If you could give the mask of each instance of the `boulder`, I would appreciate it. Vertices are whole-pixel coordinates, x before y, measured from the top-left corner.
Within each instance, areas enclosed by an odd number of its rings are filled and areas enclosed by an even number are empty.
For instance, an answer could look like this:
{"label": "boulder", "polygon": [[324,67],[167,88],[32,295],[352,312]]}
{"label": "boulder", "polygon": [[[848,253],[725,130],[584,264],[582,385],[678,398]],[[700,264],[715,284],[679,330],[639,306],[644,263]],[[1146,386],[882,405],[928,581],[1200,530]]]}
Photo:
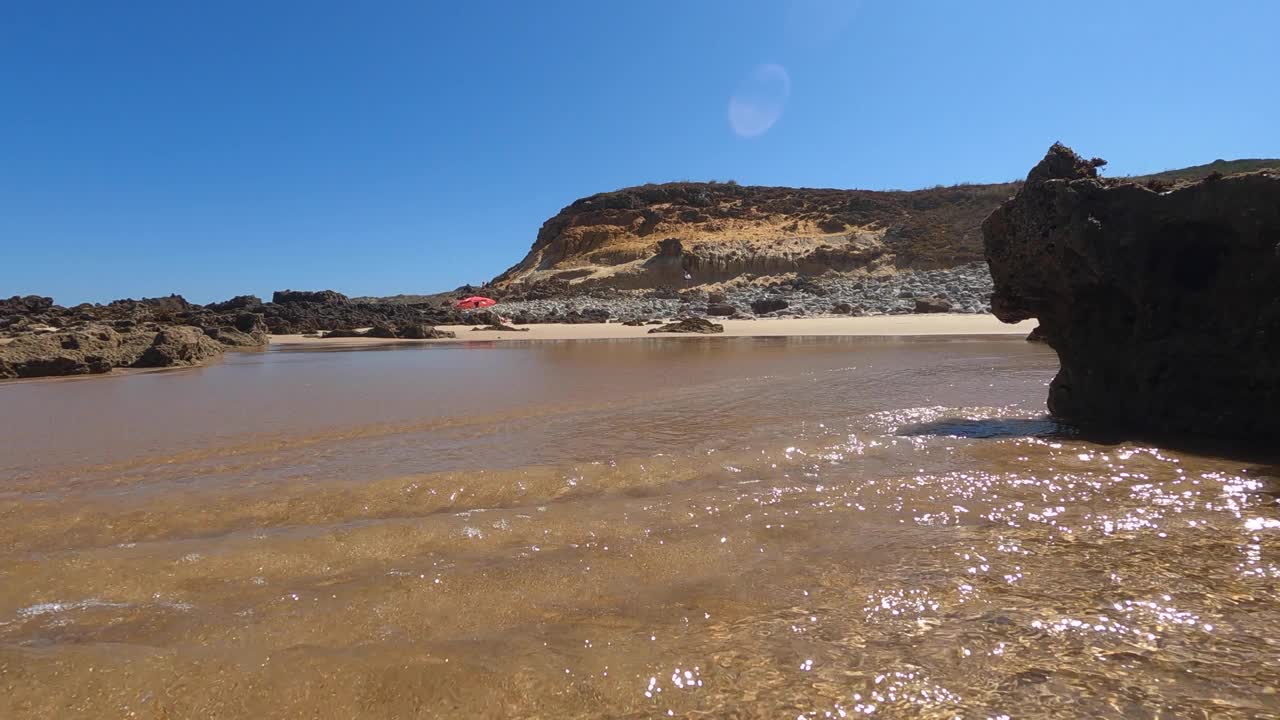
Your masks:
{"label": "boulder", "polygon": [[373,325],[365,334],[366,337],[389,339],[395,339],[400,337],[397,327],[388,323],[380,322]]}
{"label": "boulder", "polygon": [[22,336],[5,345],[0,345],[0,379],[93,374],[104,373],[122,364],[131,364],[141,352],[140,349],[123,363],[120,354],[122,336],[110,327],[100,326],[87,331]]}
{"label": "boulder", "polygon": [[708,305],[707,310],[707,314],[711,316],[732,316],[738,311],[733,305],[726,303],[717,303]]}
{"label": "boulder", "polygon": [[651,334],[658,333],[687,333],[710,334],[721,333],[725,330],[723,325],[713,323],[703,318],[686,318],[677,322],[653,328],[647,331]]}
{"label": "boulder", "polygon": [[1045,340],[1057,353],[1062,367],[1049,388],[1049,411],[1080,426],[1141,435],[1199,435],[1241,444],[1276,447],[1280,434],[1280,300],[1280,176],[1264,172],[1206,179],[1159,192],[1133,182],[1098,178],[1098,161],[1086,161],[1062,145],[1054,145],[1015,195],[991,214],[983,225],[985,251],[994,281],[992,312],[1006,323],[1038,317]]}
{"label": "boulder", "polygon": [[727,302],[727,296],[722,292],[709,292],[707,298],[708,304],[722,304]]}
{"label": "boulder", "polygon": [[913,312],[918,314],[937,313],[946,313],[952,311],[952,306],[950,302],[942,298],[930,297],[916,298]]}
{"label": "boulder", "polygon": [[223,352],[223,346],[205,335],[200,328],[188,326],[171,326],[157,332],[151,345],[131,366],[151,368],[188,366],[194,365]]}
{"label": "boulder", "polygon": [[752,301],[750,305],[753,312],[758,315],[778,311],[789,307],[789,302],[782,298],[772,297],[758,300]]}
{"label": "boulder", "polygon": [[471,329],[474,331],[494,331],[517,332],[525,332],[529,331],[529,328],[518,328],[503,324],[499,323]]}
{"label": "boulder", "polygon": [[400,337],[407,339],[447,339],[456,338],[455,332],[440,330],[432,326],[421,324],[411,324],[404,326],[400,326],[399,331]]}
{"label": "boulder", "polygon": [[482,309],[465,312],[463,317],[465,324],[471,324],[496,325],[503,324],[503,320],[501,315],[491,310]]}
{"label": "boulder", "polygon": [[[227,347],[260,347],[269,344],[269,332],[264,317],[260,314],[243,312],[235,314],[234,318],[226,316],[215,316],[202,326],[204,333],[209,337]],[[120,329],[121,323],[130,321],[117,321],[116,328]]]}
{"label": "boulder", "polygon": [[852,314],[854,310],[854,306],[852,304],[845,302],[841,302],[833,305],[832,308],[832,312],[838,314]]}

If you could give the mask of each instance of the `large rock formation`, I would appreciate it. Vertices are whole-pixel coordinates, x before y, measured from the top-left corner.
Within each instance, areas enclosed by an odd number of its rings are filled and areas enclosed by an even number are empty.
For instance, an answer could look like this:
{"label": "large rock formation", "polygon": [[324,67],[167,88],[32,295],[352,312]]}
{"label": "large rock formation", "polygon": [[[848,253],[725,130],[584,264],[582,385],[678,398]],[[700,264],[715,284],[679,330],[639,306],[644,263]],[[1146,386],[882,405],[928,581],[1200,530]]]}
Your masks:
{"label": "large rock formation", "polygon": [[1038,317],[1045,340],[1058,353],[1062,368],[1051,384],[1048,402],[1051,413],[1083,426],[1126,432],[1209,436],[1244,443],[1275,444],[1280,433],[1280,281],[1280,174],[1261,172],[1205,179],[1180,185],[1100,179],[1096,169],[1103,161],[1087,161],[1057,144],[1031,172],[1018,194],[994,212],[983,224],[985,250],[994,280],[993,312],[1006,323]]}
{"label": "large rock formation", "polygon": [[80,330],[22,336],[0,347],[0,379],[92,374],[106,373],[115,368],[149,368],[191,366],[222,353],[223,346],[208,337],[197,327],[173,326],[162,329],[132,329],[121,332],[107,326],[93,325]]}

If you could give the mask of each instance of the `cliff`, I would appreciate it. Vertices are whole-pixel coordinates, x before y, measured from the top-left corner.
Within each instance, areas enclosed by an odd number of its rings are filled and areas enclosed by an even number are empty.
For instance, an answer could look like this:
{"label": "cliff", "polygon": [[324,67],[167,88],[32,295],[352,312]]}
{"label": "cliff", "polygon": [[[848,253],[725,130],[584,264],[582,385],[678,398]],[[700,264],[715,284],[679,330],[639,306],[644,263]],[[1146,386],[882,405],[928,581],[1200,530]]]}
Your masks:
{"label": "cliff", "polygon": [[527,257],[493,281],[499,288],[547,281],[620,288],[647,288],[682,284],[685,270],[693,275],[696,283],[718,282],[747,274],[760,275],[902,268],[944,268],[982,260],[980,225],[988,213],[1017,188],[1015,184],[965,185],[916,191],[874,191],[741,186],[731,183],[670,183],[644,186],[593,195],[572,203],[543,224]]}

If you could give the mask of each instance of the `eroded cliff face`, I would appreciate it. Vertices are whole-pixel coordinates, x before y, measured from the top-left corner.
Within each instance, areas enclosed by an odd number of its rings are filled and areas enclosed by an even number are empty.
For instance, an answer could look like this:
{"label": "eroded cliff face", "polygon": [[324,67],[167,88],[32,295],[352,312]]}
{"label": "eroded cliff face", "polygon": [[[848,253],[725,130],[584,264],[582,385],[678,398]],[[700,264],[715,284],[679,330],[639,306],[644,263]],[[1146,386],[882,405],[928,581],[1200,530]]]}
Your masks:
{"label": "eroded cliff face", "polygon": [[1054,145],[1015,195],[983,222],[985,252],[994,281],[993,312],[1006,323],[1038,317],[1045,341],[1058,353],[1062,368],[1049,389],[1049,411],[1081,426],[1125,432],[1203,436],[1248,444],[1273,444],[1280,440],[1280,267],[1280,175],[1268,171],[1206,179],[1169,188],[1098,178],[1095,162],[1085,160],[1063,145]]}
{"label": "eroded cliff face", "polygon": [[667,183],[598,194],[574,202],[543,224],[528,256],[494,280],[499,287],[557,282],[630,289],[683,285],[686,271],[699,283],[721,282],[744,275],[819,274],[829,271],[951,267],[981,260],[980,224],[992,208],[1014,191],[1014,184],[966,185],[917,191],[871,191],[739,186],[731,183]]}

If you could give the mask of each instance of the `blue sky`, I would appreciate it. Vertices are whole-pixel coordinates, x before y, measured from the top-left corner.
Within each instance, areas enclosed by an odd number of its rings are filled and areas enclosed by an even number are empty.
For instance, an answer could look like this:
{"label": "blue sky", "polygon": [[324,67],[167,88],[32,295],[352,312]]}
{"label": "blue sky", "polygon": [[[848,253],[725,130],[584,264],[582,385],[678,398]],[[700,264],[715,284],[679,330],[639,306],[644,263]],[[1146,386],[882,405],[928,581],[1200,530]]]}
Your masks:
{"label": "blue sky", "polygon": [[1255,1],[997,2],[786,0],[646,2],[204,1],[9,1],[0,13],[0,295],[44,293],[65,304],[177,292],[200,302],[288,287],[374,294],[436,291],[490,278],[525,255],[542,221],[582,195],[651,181],[733,179],[745,184],[896,188],[1020,178],[1055,139],[1111,161],[1111,174],[1139,173],[1233,157],[1280,156],[1279,2]]}

